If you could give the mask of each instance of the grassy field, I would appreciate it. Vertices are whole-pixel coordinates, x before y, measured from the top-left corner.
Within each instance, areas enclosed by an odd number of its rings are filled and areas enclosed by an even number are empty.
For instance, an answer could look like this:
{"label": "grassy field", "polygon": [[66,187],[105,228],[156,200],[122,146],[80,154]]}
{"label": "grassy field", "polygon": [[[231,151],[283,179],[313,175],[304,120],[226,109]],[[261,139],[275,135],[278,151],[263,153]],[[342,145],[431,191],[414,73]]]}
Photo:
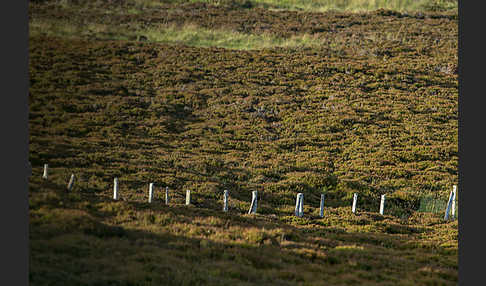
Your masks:
{"label": "grassy field", "polygon": [[[30,160],[34,168],[29,187],[30,223],[30,281],[35,285],[457,285],[457,221],[443,222],[443,205],[427,206],[431,199],[444,203],[457,180],[457,13],[441,0],[442,9],[377,10],[349,13],[355,9],[322,12],[294,11],[300,2],[279,2],[279,6],[247,5],[243,2],[146,2],[130,1],[107,2],[48,1],[30,4],[29,74],[30,78],[29,110]],[[296,193],[304,193],[304,218],[293,217]],[[258,215],[247,215],[253,189],[259,192]],[[112,201],[113,177],[120,178],[120,201]],[[230,191],[229,213],[222,213],[222,190]],[[318,218],[320,193],[326,193],[325,217]],[[380,194],[387,194],[385,216],[378,215]],[[76,175],[75,189],[69,194],[64,190],[72,172]],[[147,204],[148,184],[155,183],[155,202]],[[352,193],[358,193],[358,214],[351,214]],[[163,202],[163,192],[168,185],[173,199],[168,207]],[[192,190],[192,206],[184,206],[185,189]],[[44,163],[49,163],[49,180],[40,179]],[[346,7],[363,3],[349,0]],[[329,5],[316,0],[315,5]]]}

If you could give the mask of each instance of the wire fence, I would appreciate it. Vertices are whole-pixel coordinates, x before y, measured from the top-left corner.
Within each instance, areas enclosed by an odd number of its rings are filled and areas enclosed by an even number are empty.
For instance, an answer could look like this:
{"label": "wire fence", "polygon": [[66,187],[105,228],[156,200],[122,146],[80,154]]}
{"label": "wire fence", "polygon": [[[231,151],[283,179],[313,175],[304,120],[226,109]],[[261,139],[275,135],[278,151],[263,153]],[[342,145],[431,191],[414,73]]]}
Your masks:
{"label": "wire fence", "polygon": [[[424,196],[420,201],[420,205],[418,211],[419,212],[436,213],[440,213],[442,214],[446,210],[448,201],[447,198],[438,198],[434,196]],[[456,202],[455,207],[454,215],[457,219],[458,213],[458,205]],[[456,197],[456,201],[457,203],[457,199]]]}
{"label": "wire fence", "polygon": [[[358,195],[358,193],[353,193],[353,213],[355,213],[356,203],[358,202],[358,208],[362,210],[369,210],[378,211],[378,206],[380,214],[386,214],[401,217],[410,215],[411,211],[439,214],[444,214],[450,199],[440,194],[428,195],[419,198],[417,209],[417,200],[414,202],[392,197],[388,198],[382,197],[378,198],[374,196]],[[88,183],[83,180],[83,176],[77,178],[72,173],[66,190],[72,190],[75,180],[77,185],[83,189],[89,189]],[[119,197],[118,182],[118,177],[113,180],[113,199],[117,201]],[[453,219],[458,217],[457,192],[454,201],[453,206],[450,211],[454,210],[454,215],[451,214]],[[324,203],[323,194],[320,194],[319,214],[322,218]],[[42,178],[46,180],[50,177],[47,163],[44,167]],[[226,199],[222,199],[225,203],[224,211],[228,211],[228,192],[226,189],[224,193]],[[266,194],[259,191],[258,198],[260,211],[266,212],[261,208],[260,203]],[[184,193],[185,194],[179,194],[181,198],[184,197],[186,204],[190,204],[190,194]],[[254,208],[253,206],[255,197],[252,197],[252,204],[249,212],[256,213],[256,203]],[[149,202],[152,202],[153,191],[149,191]],[[168,204],[168,186],[166,188],[166,204]],[[61,177],[67,177],[68,172],[64,172],[66,176]],[[172,194],[177,195],[174,191],[173,189]],[[301,211],[298,216],[302,216]],[[326,202],[328,197],[326,193]],[[316,200],[313,197],[312,201]]]}

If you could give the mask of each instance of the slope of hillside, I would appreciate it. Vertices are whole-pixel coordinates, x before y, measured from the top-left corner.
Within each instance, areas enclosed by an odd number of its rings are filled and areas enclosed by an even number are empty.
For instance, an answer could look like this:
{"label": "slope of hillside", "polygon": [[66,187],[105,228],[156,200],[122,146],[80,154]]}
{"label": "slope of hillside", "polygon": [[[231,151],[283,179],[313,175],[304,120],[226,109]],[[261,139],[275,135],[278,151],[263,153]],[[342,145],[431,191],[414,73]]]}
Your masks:
{"label": "slope of hillside", "polygon": [[[164,23],[157,21],[157,8],[146,14],[129,13],[125,10],[75,9],[50,3],[31,5],[29,125],[30,137],[30,161],[35,169],[29,187],[30,209],[31,284],[108,285],[201,285],[300,284],[367,285],[455,285],[457,281],[457,221],[445,223],[439,214],[417,212],[422,197],[430,196],[446,200],[452,185],[457,183],[457,15],[436,12],[412,16],[386,10],[353,14],[340,12],[312,13],[233,8],[232,13],[241,13],[243,22],[224,16],[229,7],[200,4],[183,5],[171,4],[171,14],[189,15],[190,8],[209,7],[203,12],[186,17],[163,17]],[[176,41],[168,37],[161,43],[147,31],[158,31],[172,25],[183,31],[188,23],[195,29],[222,29],[260,36],[265,25],[268,35],[285,38],[303,35],[320,44],[243,50],[201,45],[198,40]],[[304,193],[305,217],[293,217],[296,193]],[[246,215],[253,189],[259,191],[258,216]],[[121,201],[112,202],[113,177],[120,179]],[[222,190],[230,190],[229,214],[222,213]],[[380,194],[387,194],[385,217],[377,215]],[[318,218],[319,199],[322,192],[326,193],[325,218]],[[147,204],[148,183],[156,184],[155,203]],[[71,173],[76,175],[75,189],[69,195],[64,190]],[[352,215],[350,205],[353,193],[359,193],[358,214]],[[170,206],[163,205],[163,191],[168,185],[172,198]],[[193,206],[184,206],[185,189],[191,189]],[[41,180],[42,165],[49,163],[49,180]],[[69,29],[54,29],[55,23],[68,23]]]}

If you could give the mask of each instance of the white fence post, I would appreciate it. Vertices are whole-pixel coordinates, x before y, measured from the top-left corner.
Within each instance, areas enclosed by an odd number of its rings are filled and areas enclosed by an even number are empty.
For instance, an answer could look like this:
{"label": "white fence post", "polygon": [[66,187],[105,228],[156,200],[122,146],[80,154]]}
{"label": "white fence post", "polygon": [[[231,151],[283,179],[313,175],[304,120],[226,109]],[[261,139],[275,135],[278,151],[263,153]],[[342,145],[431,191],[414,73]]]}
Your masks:
{"label": "white fence post", "polygon": [[113,194],[113,198],[114,200],[118,200],[118,178],[114,178],[114,183]]}
{"label": "white fence post", "polygon": [[457,191],[457,187],[455,184],[453,187],[453,194],[451,210],[451,217],[453,221],[455,218],[455,211],[456,201]]}
{"label": "white fence post", "polygon": [[228,190],[224,190],[223,197],[223,211],[226,212],[228,211]]}
{"label": "white fence post", "polygon": [[354,213],[356,212],[357,196],[358,196],[357,193],[354,193],[353,197],[352,212]]}
{"label": "white fence post", "polygon": [[165,194],[165,204],[168,205],[169,203],[169,189],[166,185]]}
{"label": "white fence post", "polygon": [[304,215],[303,208],[303,202],[304,198],[303,193],[299,193],[300,198],[299,201],[299,217],[302,217]]}
{"label": "white fence post", "polygon": [[149,186],[149,195],[148,202],[151,203],[153,198],[153,183],[150,183]]}
{"label": "white fence post", "polygon": [[450,211],[452,205],[453,195],[454,190],[453,189],[450,193],[446,209],[444,217],[444,220],[448,220],[449,219],[449,215]]}
{"label": "white fence post", "polygon": [[191,195],[190,190],[186,190],[186,205],[190,205],[191,197]]}
{"label": "white fence post", "polygon": [[385,195],[384,193],[383,195],[381,195],[380,210],[380,214],[383,215],[384,213],[385,196]]}
{"label": "white fence post", "polygon": [[300,198],[301,200],[300,194],[302,193],[298,193],[296,196],[295,214],[295,216],[299,216],[300,204]]}
{"label": "white fence post", "polygon": [[321,194],[320,205],[320,215],[321,219],[323,217],[324,207],[325,194]]}
{"label": "white fence post", "polygon": [[252,191],[252,199],[250,207],[248,214],[256,214],[257,208],[257,191]]}
{"label": "white fence post", "polygon": [[43,179],[47,179],[48,177],[48,164],[44,164],[43,176],[42,177]]}
{"label": "white fence post", "polygon": [[73,173],[70,178],[69,182],[67,186],[67,190],[70,191],[71,191],[74,185],[75,177]]}

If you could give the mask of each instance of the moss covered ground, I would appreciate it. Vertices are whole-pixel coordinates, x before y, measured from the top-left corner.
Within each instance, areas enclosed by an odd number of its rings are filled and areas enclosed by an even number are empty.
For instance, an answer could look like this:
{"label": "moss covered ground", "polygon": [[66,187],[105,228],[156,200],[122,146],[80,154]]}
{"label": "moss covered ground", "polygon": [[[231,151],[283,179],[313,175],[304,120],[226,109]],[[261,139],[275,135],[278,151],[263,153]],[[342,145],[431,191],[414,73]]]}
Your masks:
{"label": "moss covered ground", "polygon": [[[245,7],[237,3],[161,3],[157,5],[132,5],[130,1],[93,1],[78,3],[71,1],[44,1],[30,4],[29,70],[30,84],[29,103],[30,161],[34,169],[29,186],[30,238],[30,279],[32,285],[441,285],[457,285],[457,221],[444,222],[441,213],[419,213],[423,197],[446,201],[453,184],[457,184],[457,102],[457,12],[445,11],[401,12],[383,9],[366,12],[329,11],[324,13]],[[304,193],[304,218],[293,217],[296,193]],[[259,192],[258,215],[247,215],[253,189]],[[120,201],[112,201],[113,177],[120,178]],[[229,213],[222,213],[222,190],[230,191]],[[320,193],[327,193],[324,218],[318,217]],[[378,214],[380,194],[387,194],[385,217]],[[155,201],[147,204],[148,184],[155,183]],[[168,185],[173,199],[168,207],[163,203],[164,188]],[[351,214],[352,193],[358,193],[358,213]],[[77,177],[71,193],[65,191],[71,172]],[[184,206],[185,189],[192,190],[192,206]],[[45,163],[50,164],[48,181],[41,178]],[[178,33],[204,35],[196,37],[176,37]],[[294,45],[281,45],[293,38]]]}

